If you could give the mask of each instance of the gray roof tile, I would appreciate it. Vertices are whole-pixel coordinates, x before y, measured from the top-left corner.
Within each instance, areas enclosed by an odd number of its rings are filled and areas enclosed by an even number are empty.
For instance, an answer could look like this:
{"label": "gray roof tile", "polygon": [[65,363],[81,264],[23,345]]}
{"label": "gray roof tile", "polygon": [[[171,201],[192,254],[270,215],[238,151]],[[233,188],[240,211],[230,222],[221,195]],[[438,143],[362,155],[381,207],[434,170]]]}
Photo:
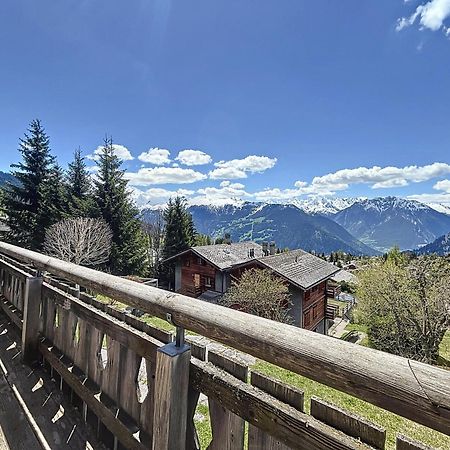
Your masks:
{"label": "gray roof tile", "polygon": [[306,289],[327,278],[340,270],[339,268],[311,254],[299,249],[281,253],[276,255],[266,256],[257,259],[263,264],[278,273],[290,281],[299,286]]}
{"label": "gray roof tile", "polygon": [[[191,247],[195,252],[209,261],[222,270],[263,256],[262,246],[256,243],[249,241],[245,242],[202,246]],[[250,250],[254,249],[254,254],[252,257]]]}

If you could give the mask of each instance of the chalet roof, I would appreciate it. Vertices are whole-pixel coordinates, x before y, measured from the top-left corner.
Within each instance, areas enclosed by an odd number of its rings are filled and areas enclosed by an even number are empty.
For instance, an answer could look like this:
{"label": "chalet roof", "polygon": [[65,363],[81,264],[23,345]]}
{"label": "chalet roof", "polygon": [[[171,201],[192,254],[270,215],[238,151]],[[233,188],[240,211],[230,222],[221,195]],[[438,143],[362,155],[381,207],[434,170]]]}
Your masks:
{"label": "chalet roof", "polygon": [[313,255],[299,249],[259,258],[258,261],[268,268],[274,271],[294,284],[306,289],[330,277],[339,271],[339,268]]}
{"label": "chalet roof", "polygon": [[[247,241],[238,243],[197,246],[190,248],[197,254],[210,262],[221,270],[229,268],[235,265],[247,262],[263,256],[262,246],[252,241]],[[252,248],[254,253],[251,253]]]}
{"label": "chalet roof", "polygon": [[331,279],[336,282],[342,282],[342,281],[354,283],[356,284],[358,282],[358,278],[353,274],[343,269],[342,269],[331,277]]}

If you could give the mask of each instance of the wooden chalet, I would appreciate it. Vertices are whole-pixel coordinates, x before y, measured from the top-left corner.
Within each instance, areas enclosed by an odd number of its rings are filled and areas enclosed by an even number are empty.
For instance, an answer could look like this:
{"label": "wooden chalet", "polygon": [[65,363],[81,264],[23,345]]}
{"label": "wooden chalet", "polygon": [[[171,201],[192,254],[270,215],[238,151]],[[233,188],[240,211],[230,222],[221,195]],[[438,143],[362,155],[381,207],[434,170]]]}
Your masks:
{"label": "wooden chalet", "polygon": [[290,311],[294,325],[324,334],[327,332],[326,313],[327,303],[326,298],[327,280],[340,269],[302,250],[296,250],[275,254],[275,244],[266,244],[262,245],[252,242],[234,243],[193,247],[169,259],[175,262],[175,291],[179,293],[214,303],[227,291],[233,281],[237,281],[245,270],[256,267],[270,270],[282,278],[288,283],[292,304]]}

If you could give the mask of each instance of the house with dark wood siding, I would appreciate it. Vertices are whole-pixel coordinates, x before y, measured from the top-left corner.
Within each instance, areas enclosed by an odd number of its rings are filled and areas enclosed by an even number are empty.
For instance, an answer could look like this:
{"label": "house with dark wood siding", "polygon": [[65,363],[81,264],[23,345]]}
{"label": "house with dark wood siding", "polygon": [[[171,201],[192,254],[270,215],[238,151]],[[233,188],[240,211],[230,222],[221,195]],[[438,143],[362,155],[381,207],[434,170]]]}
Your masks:
{"label": "house with dark wood siding", "polygon": [[300,249],[281,253],[275,253],[275,244],[266,244],[262,245],[252,242],[235,243],[203,246],[196,246],[176,255],[168,260],[175,261],[175,291],[193,297],[198,298],[211,302],[217,302],[230,286],[233,281],[238,281],[243,272],[251,268],[268,269],[278,276],[285,280],[288,285],[292,304],[290,312],[294,325],[321,333],[326,334],[327,330],[326,316],[327,302],[326,297],[327,281],[340,269],[323,260]]}

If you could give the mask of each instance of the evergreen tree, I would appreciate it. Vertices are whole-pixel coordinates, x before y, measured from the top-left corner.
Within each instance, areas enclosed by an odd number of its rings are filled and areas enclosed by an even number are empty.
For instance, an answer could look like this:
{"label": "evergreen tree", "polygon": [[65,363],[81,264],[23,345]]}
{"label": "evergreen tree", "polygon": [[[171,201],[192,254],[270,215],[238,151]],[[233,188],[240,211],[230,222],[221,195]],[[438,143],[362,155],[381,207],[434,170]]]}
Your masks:
{"label": "evergreen tree", "polygon": [[29,130],[20,141],[19,151],[22,156],[22,162],[12,165],[16,170],[12,173],[19,182],[15,184],[8,184],[5,193],[5,211],[7,215],[7,222],[10,228],[9,239],[12,243],[34,250],[41,250],[44,241],[45,230],[59,219],[62,213],[60,203],[53,204],[50,196],[58,169],[55,168],[55,158],[51,155],[49,145],[49,138],[38,119],[31,121]]}
{"label": "evergreen tree", "polygon": [[50,169],[49,181],[45,187],[45,191],[44,200],[45,208],[49,213],[51,215],[53,224],[65,218],[67,218],[68,214],[66,210],[67,200],[67,189],[64,178],[64,171],[57,163]]}
{"label": "evergreen tree", "polygon": [[138,275],[144,273],[147,263],[145,240],[141,228],[140,222],[137,217],[138,211],[131,198],[127,186],[127,182],[124,178],[124,172],[120,168],[122,161],[115,155],[112,139],[106,138],[98,162],[98,177],[95,183],[94,195],[96,214],[104,220],[111,228],[113,234],[109,267],[112,273],[120,275]]}
{"label": "evergreen tree", "polygon": [[163,215],[165,222],[165,234],[163,254],[164,260],[187,249],[195,244],[196,240],[196,233],[191,214],[187,210],[186,203],[186,199],[178,196],[173,199],[170,199],[163,213]]}
{"label": "evergreen tree", "polygon": [[81,150],[77,149],[74,153],[74,160],[68,165],[67,182],[67,199],[68,213],[73,217],[89,217],[93,212],[94,205],[92,195],[92,183],[83,158],[81,154]]}

